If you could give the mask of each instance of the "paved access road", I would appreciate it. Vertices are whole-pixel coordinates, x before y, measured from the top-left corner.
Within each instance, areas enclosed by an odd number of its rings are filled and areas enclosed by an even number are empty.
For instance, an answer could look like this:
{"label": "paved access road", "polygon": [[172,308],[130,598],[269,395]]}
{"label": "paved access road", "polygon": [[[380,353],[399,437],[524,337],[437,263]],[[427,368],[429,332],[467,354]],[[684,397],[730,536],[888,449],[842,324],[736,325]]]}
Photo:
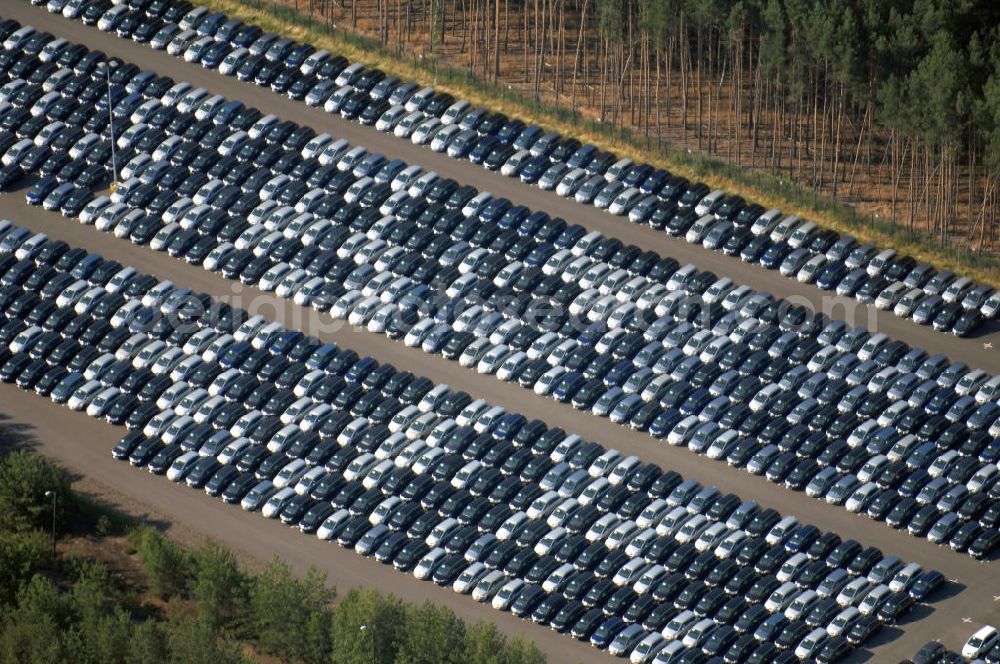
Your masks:
{"label": "paved access road", "polygon": [[103,51],[179,81],[186,81],[231,99],[239,99],[264,111],[329,133],[393,158],[400,158],[479,189],[584,226],[646,249],[652,249],[735,281],[814,308],[856,325],[863,325],[926,350],[931,354],[940,353],[995,374],[1000,374],[1000,323],[988,323],[976,338],[960,339],[846,298],[832,295],[812,285],[803,284],[757,265],[746,264],[739,260],[611,215],[592,206],[582,204],[446,155],[315,108],[249,83],[242,82],[137,43],[98,30],[24,2],[10,1],[0,8],[1,15]]}
{"label": "paved access road", "polygon": [[[221,276],[101,232],[60,215],[27,205],[20,192],[0,195],[0,217],[133,266],[183,286],[199,290],[275,320],[408,370],[548,423],[684,474],[795,516],[802,520],[922,564],[926,568],[936,568],[955,581],[948,598],[935,600],[931,614],[914,623],[928,609],[918,608],[908,620],[915,629],[883,631],[872,654],[878,661],[895,661],[912,655],[933,633],[953,648],[960,646],[972,631],[962,620],[969,616],[975,624],[1000,622],[1000,602],[992,597],[999,593],[993,564],[984,563],[889,528],[883,524],[812,499],[716,461],[710,461],[685,448],[674,447],[607,420],[539,396],[521,387],[459,367],[456,363],[405,346],[386,337],[346,325],[271,294],[227,280]],[[121,431],[100,425],[106,434],[81,437],[77,426],[94,421],[64,408],[40,409],[51,404],[32,394],[22,399],[6,398],[14,387],[3,387],[1,403],[18,419],[64,429],[51,437],[51,452],[70,466],[101,480],[105,473],[116,473],[109,483],[127,493],[173,510],[170,516],[207,532],[226,532],[230,519],[264,521],[258,516],[249,517],[232,508],[222,513],[223,504],[199,497],[201,507],[178,509],[191,493],[113,461],[108,452]],[[336,568],[346,570],[348,583],[335,580],[340,588],[363,582],[397,593],[397,586],[409,587],[411,579],[332,545],[322,550],[306,547],[315,562],[340,561],[345,554],[358,562]],[[521,622],[463,597],[422,582],[413,589],[414,598],[446,596],[462,615],[480,615],[499,621],[500,626]],[[296,536],[263,537],[254,533],[249,541],[234,539],[235,545],[267,558],[289,546],[296,551],[309,539]],[[93,456],[122,468],[122,472],[78,466]],[[545,649],[548,641],[537,637],[538,633],[550,638],[550,631],[531,626],[530,635]],[[605,655],[587,647],[586,660],[608,661]],[[554,645],[578,646],[571,638],[560,635]],[[567,661],[565,649],[550,661]]]}

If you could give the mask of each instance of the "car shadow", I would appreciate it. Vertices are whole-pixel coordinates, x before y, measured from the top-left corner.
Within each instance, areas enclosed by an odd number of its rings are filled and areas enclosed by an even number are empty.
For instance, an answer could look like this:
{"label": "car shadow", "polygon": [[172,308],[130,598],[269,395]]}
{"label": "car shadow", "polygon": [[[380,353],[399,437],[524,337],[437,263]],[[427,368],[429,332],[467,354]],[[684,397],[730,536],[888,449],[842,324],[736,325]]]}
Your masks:
{"label": "car shadow", "polygon": [[875,657],[874,649],[887,644],[898,638],[904,634],[903,630],[896,626],[892,625],[884,627],[877,632],[864,643],[864,647],[856,649],[842,661],[846,663],[856,663],[873,661]]}
{"label": "car shadow", "polygon": [[[851,663],[860,662],[876,661],[874,650],[890,643],[904,634],[903,627],[922,620],[931,615],[935,610],[933,606],[926,604],[916,604],[896,624],[884,626],[874,634],[864,643],[864,647],[857,649],[842,661]],[[957,586],[955,590],[949,589],[953,594],[958,592],[965,587],[960,584],[949,584],[949,586]],[[943,599],[946,595],[942,595],[937,599]]]}
{"label": "car shadow", "polygon": [[968,339],[977,339],[988,336],[1000,331],[1000,319],[995,319],[993,320],[988,320],[975,327],[966,337]]}
{"label": "car shadow", "polygon": [[934,607],[928,604],[916,604],[896,623],[900,625],[907,625],[923,619],[931,615],[935,611]]}
{"label": "car shadow", "polygon": [[931,596],[930,600],[932,603],[952,598],[967,588],[967,586],[959,582],[952,581],[948,581],[936,592]]}
{"label": "car shadow", "polygon": [[38,446],[38,442],[31,430],[35,428],[27,423],[17,422],[13,422],[11,417],[5,413],[0,413],[0,456],[4,455],[17,449],[33,449]]}

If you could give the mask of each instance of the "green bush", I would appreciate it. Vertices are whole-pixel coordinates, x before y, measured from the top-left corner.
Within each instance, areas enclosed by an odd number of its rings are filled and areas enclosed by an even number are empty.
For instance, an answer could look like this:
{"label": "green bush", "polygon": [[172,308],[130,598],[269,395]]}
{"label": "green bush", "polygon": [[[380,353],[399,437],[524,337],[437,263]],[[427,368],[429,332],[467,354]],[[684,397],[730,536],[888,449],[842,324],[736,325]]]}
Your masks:
{"label": "green bush", "polygon": [[372,589],[351,589],[337,606],[333,616],[332,631],[332,645],[338,664],[366,664],[374,660],[381,662],[397,662],[397,654],[407,626],[407,614],[405,605],[392,595],[386,596]]}
{"label": "green bush", "polygon": [[180,546],[166,538],[158,531],[150,527],[142,527],[133,532],[131,537],[146,572],[150,592],[164,600],[184,595],[191,575],[191,558]]}
{"label": "green bush", "polygon": [[71,624],[72,607],[68,597],[61,593],[52,581],[40,575],[36,575],[25,581],[13,606],[4,605],[3,619],[0,625],[0,664],[47,664],[66,660],[62,637],[65,628]]}
{"label": "green bush", "polygon": [[52,526],[52,498],[45,496],[47,491],[55,491],[57,533],[65,531],[75,511],[75,502],[70,487],[70,479],[66,471],[44,458],[24,450],[17,450],[0,459],[0,532],[22,532],[37,529],[48,531]]}
{"label": "green bush", "polygon": [[372,589],[352,589],[336,607],[333,619],[332,648],[337,664],[369,664],[372,660],[395,664],[545,664],[545,656],[531,643],[519,638],[508,640],[493,623],[480,622],[469,626],[450,608],[427,602],[419,606],[406,604],[391,595],[384,595]]}
{"label": "green bush", "polygon": [[170,624],[167,634],[170,655],[168,661],[174,664],[242,664],[248,661],[241,654],[236,645],[221,638],[211,625],[200,619],[185,617]]}
{"label": "green bush", "polygon": [[10,533],[0,537],[0,603],[8,604],[13,602],[23,583],[39,571],[51,565],[51,543],[48,535],[39,531],[27,531],[29,532]]}
{"label": "green bush", "polygon": [[192,555],[193,577],[190,584],[191,597],[197,602],[200,618],[216,630],[229,626],[243,617],[247,603],[247,579],[240,569],[233,553],[215,541],[208,539]]}
{"label": "green bush", "polygon": [[332,613],[331,604],[336,595],[335,590],[327,588],[326,574],[311,566],[304,579],[297,578],[286,563],[275,556],[262,572],[252,578],[249,596],[250,613],[248,623],[251,636],[263,651],[284,657],[309,662],[329,661],[329,627]]}

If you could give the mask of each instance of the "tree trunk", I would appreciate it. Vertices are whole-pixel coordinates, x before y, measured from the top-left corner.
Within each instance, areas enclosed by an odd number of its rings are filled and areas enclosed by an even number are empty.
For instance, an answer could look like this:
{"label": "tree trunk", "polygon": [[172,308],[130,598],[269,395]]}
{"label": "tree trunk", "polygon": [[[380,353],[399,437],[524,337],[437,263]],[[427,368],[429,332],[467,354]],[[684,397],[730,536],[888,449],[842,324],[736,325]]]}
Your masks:
{"label": "tree trunk", "polygon": [[574,60],[572,84],[572,101],[571,110],[575,117],[577,110],[577,102],[578,78],[583,40],[584,33],[586,22],[586,11],[590,0],[584,0],[580,14],[580,23]]}

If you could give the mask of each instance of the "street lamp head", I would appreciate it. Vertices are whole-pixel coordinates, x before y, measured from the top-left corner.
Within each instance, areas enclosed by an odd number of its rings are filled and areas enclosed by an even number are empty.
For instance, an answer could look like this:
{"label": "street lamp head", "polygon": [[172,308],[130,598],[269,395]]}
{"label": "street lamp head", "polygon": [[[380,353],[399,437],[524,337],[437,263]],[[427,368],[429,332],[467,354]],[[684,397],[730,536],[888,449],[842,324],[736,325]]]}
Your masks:
{"label": "street lamp head", "polygon": [[47,490],[44,495],[48,498],[51,498],[55,496],[55,492],[51,490]]}

